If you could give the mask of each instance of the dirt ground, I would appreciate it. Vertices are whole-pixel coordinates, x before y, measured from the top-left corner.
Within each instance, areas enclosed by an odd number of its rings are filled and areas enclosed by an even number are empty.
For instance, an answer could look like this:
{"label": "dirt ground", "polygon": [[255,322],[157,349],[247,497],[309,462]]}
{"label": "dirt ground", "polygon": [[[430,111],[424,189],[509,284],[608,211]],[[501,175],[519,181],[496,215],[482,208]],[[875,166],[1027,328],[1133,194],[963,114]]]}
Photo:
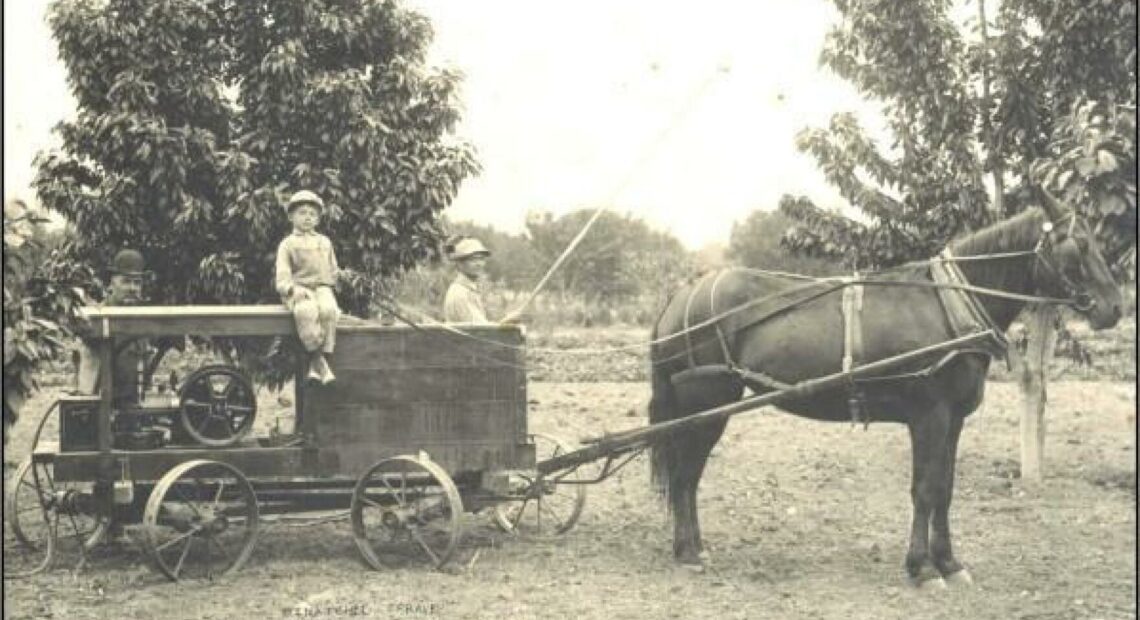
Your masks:
{"label": "dirt ground", "polygon": [[[844,424],[827,425],[769,411],[734,418],[706,471],[699,500],[705,542],[711,553],[711,569],[699,575],[674,567],[671,558],[671,526],[649,486],[644,456],[609,481],[590,488],[585,513],[576,528],[554,543],[525,543],[495,532],[484,515],[471,515],[460,558],[442,573],[413,568],[379,573],[365,568],[345,522],[298,528],[280,524],[268,527],[245,569],[232,578],[210,583],[170,583],[150,569],[138,551],[98,552],[82,572],[68,570],[75,558],[64,558],[57,569],[25,581],[4,581],[4,618],[403,618],[867,618],[1115,619],[1136,617],[1136,550],[1135,387],[1134,383],[1071,382],[1051,384],[1045,484],[1034,489],[1017,478],[1018,428],[1015,387],[1007,383],[990,383],[984,408],[969,420],[961,443],[953,518],[956,552],[974,574],[975,587],[937,592],[915,591],[904,585],[902,563],[910,517],[908,440],[904,427],[875,424],[867,431]],[[646,423],[637,408],[648,394],[641,383],[534,383],[530,385],[530,428],[574,438]],[[15,435],[8,460],[22,457],[32,426],[25,418]],[[31,407],[46,405],[44,394]]]}

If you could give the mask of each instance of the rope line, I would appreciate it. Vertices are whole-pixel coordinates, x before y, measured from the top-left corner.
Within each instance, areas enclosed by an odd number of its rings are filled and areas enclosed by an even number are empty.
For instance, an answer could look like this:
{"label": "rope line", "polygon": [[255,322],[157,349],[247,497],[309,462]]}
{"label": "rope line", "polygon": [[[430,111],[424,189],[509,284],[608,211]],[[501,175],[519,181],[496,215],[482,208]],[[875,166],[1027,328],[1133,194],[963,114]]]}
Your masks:
{"label": "rope line", "polygon": [[[807,282],[804,286],[785,289],[774,294],[754,299],[729,309],[679,331],[656,339],[634,344],[600,348],[578,348],[568,349],[545,347],[522,347],[476,336],[459,328],[438,321],[427,312],[389,300],[381,303],[395,318],[416,329],[421,325],[403,315],[405,310],[425,318],[434,326],[461,337],[490,346],[540,353],[562,355],[596,355],[640,350],[683,337],[688,337],[693,332],[717,324],[722,320],[778,296],[819,283],[832,283],[833,286],[800,303],[806,302],[848,286],[860,285],[867,286],[900,287],[957,290],[988,296],[1032,303],[1044,303],[1070,305],[1074,300],[1014,293],[966,284],[939,283],[923,281],[887,281],[870,279],[876,276],[899,270],[902,266],[870,273],[858,279],[837,276],[817,277],[751,268],[738,267],[728,269],[756,275],[792,279]],[[965,257],[941,257],[909,263],[903,266],[916,267],[941,262],[992,260],[1031,255],[1031,251]],[[658,363],[673,360],[674,356],[662,359]],[[740,330],[736,329],[724,333],[729,334]]]}
{"label": "rope line", "polygon": [[642,150],[638,158],[614,187],[606,196],[607,198],[554,262],[520,306],[512,312],[519,315],[528,307],[558,269],[585,237],[592,226],[608,208],[608,204],[627,187],[641,169],[656,153],[662,143],[672,132],[692,111],[700,100],[719,76],[727,71],[719,68],[706,78],[700,86],[692,91],[682,107],[672,116],[668,124],[662,128]]}

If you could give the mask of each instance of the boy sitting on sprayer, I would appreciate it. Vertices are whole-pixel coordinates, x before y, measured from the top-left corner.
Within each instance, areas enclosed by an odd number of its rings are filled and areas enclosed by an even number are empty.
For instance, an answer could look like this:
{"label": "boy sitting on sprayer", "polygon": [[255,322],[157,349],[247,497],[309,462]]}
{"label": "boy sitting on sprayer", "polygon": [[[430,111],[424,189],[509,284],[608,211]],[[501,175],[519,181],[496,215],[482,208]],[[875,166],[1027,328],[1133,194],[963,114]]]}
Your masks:
{"label": "boy sitting on sprayer", "polygon": [[336,380],[325,356],[334,350],[339,309],[333,290],[338,269],[336,258],[330,238],[315,231],[324,208],[323,200],[312,191],[302,190],[292,195],[285,207],[294,231],[280,243],[277,254],[275,286],[285,305],[293,311],[299,337],[304,347],[310,354],[308,379],[326,384]]}

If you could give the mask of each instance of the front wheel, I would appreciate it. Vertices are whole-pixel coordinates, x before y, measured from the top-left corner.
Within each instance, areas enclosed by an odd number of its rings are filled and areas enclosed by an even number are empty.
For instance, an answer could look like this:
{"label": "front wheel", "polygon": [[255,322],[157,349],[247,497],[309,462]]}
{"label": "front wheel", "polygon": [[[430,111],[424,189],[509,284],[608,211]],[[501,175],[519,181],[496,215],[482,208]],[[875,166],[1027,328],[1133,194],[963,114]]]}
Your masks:
{"label": "front wheel", "polygon": [[[572,529],[582,513],[586,498],[585,485],[573,483],[581,481],[577,470],[558,476],[542,476],[532,473],[521,475],[523,499],[498,504],[494,510],[494,522],[504,531],[524,539],[543,540],[557,538]],[[535,433],[530,436],[536,448],[536,460],[540,462],[569,452],[571,448],[564,440],[550,435]]]}
{"label": "front wheel", "polygon": [[237,572],[249,557],[257,540],[259,513],[256,496],[250,483],[238,469],[226,463],[204,460],[192,460],[176,466],[163,476],[149,496],[143,516],[143,542],[157,569],[173,581],[188,579],[213,579]]}
{"label": "front wheel", "polygon": [[10,479],[6,481],[4,559],[4,574],[5,578],[22,577],[46,570],[60,553],[83,555],[101,541],[108,528],[108,520],[96,514],[91,483],[56,481],[53,464],[49,462],[36,462],[30,456],[17,469]]}

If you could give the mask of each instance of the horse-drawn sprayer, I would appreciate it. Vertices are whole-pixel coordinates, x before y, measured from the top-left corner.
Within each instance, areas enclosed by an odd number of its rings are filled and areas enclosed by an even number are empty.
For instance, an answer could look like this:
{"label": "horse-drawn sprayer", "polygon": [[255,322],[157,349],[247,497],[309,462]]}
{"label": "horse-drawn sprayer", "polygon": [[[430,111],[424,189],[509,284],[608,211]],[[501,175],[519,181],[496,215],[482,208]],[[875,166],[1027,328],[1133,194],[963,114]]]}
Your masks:
{"label": "horse-drawn sprayer", "polygon": [[[403,563],[413,554],[435,567],[447,562],[462,537],[461,513],[491,507],[497,523],[524,536],[561,534],[575,525],[585,499],[583,484],[604,480],[660,437],[784,399],[808,396],[846,380],[975,343],[987,335],[973,335],[842,373],[674,421],[587,440],[587,446],[573,451],[560,439],[527,433],[525,367],[521,358],[523,331],[512,327],[342,326],[335,362],[341,378],[337,386],[296,383],[298,445],[274,446],[248,437],[257,408],[251,383],[236,368],[211,364],[195,372],[170,397],[142,399],[138,408],[112,411],[113,373],[105,373],[98,396],[63,396],[47,414],[58,416],[58,442],[39,437],[30,456],[15,473],[6,499],[8,524],[21,545],[6,562],[6,575],[13,577],[45,570],[63,550],[81,554],[103,541],[112,526],[140,524],[141,543],[154,566],[171,579],[224,575],[239,568],[252,554],[261,524],[274,515],[348,510],[353,536],[366,562],[376,568]],[[104,356],[121,340],[187,334],[234,337],[278,335],[292,328],[291,315],[281,307],[100,308],[86,314]],[[590,478],[581,477],[579,467],[600,460],[605,464]]]}
{"label": "horse-drawn sprayer", "polygon": [[[583,440],[580,448],[528,431],[525,333],[518,327],[418,324],[391,310],[405,325],[342,324],[338,329],[334,385],[307,384],[298,359],[294,403],[298,441],[282,446],[250,435],[256,410],[255,390],[239,369],[207,365],[158,401],[141,394],[136,407],[115,406],[112,372],[103,373],[97,395],[62,397],[44,417],[58,416],[58,442],[36,434],[30,456],[11,481],[5,511],[19,551],[5,553],[5,577],[33,574],[48,567],[65,549],[84,554],[116,528],[136,524],[146,554],[161,573],[174,580],[230,574],[249,559],[263,522],[301,513],[347,518],[363,559],[377,570],[416,559],[436,568],[449,561],[463,534],[462,514],[489,508],[502,528],[522,536],[563,535],[576,524],[585,500],[584,485],[604,480],[647,449],[674,518],[674,555],[683,564],[701,563],[695,492],[709,451],[731,416],[770,405],[820,420],[907,423],[914,453],[914,525],[905,567],[915,583],[970,578],[950,552],[949,509],[956,446],[963,419],[979,405],[988,362],[1004,345],[1002,334],[1026,302],[1065,303],[1082,313],[1096,329],[1110,327],[1120,318],[1120,297],[1084,220],[1049,199],[1046,210],[1032,210],[954,243],[939,258],[880,273],[815,279],[738,269],[704,277],[674,296],[650,333],[653,393],[647,426]],[[180,306],[87,310],[88,339],[109,369],[117,347],[128,340],[177,336],[295,338],[290,312],[279,306]]]}

